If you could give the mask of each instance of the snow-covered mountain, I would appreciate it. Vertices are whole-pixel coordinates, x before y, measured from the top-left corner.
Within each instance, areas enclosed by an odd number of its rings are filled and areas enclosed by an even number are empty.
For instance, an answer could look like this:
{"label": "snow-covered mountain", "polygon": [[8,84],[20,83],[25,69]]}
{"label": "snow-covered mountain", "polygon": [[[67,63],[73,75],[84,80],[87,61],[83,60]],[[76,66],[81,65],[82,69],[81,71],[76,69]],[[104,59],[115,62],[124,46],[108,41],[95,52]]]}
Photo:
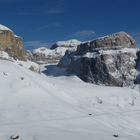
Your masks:
{"label": "snow-covered mountain", "polygon": [[72,49],[76,50],[77,47],[81,42],[77,40],[72,39],[74,40],[63,41],[59,41],[54,44],[51,48],[51,49],[46,48],[44,47],[38,48],[33,50],[34,61],[35,61],[40,64],[54,63],[58,63],[59,61],[64,55],[66,51]]}
{"label": "snow-covered mountain", "polygon": [[84,82],[75,76],[65,77],[66,76],[56,77],[50,77],[32,72],[27,69],[16,64],[16,63],[5,60],[0,60],[0,106],[0,140],[9,140],[11,135],[19,136],[19,140],[47,140],[45,139],[54,140],[89,140],[93,139],[100,140],[114,140],[118,138],[120,140],[138,140],[140,136],[139,132],[140,120],[139,113],[140,99],[140,95],[137,91],[125,88],[103,87],[90,84]]}
{"label": "snow-covered mountain", "polygon": [[39,48],[38,48],[34,50],[33,51],[33,57],[34,61],[38,63],[39,64],[55,63],[58,63],[60,59],[64,56],[65,52],[67,49],[68,48],[62,48],[60,47],[53,50],[43,47]]}
{"label": "snow-covered mountain", "polygon": [[53,50],[52,50],[44,47],[38,48],[34,50],[33,49],[33,54],[43,54],[47,57],[48,56],[63,55],[65,54],[65,51],[69,48],[65,48],[59,47]]}

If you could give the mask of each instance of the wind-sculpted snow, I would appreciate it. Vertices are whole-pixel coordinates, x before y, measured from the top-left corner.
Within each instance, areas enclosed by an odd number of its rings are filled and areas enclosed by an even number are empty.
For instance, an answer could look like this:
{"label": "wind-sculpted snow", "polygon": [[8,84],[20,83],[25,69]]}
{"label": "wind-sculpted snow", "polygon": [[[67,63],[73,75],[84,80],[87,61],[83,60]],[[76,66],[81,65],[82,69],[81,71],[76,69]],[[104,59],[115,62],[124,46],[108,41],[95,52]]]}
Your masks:
{"label": "wind-sculpted snow", "polygon": [[41,75],[30,71],[25,68],[20,66],[16,63],[5,60],[0,60],[0,129],[0,140],[8,140],[12,137],[16,137],[19,136],[18,140],[47,140],[45,139],[54,140],[89,140],[93,139],[98,140],[114,140],[118,138],[120,140],[139,140],[140,112],[139,105],[140,107],[140,94],[136,91],[125,88],[118,88],[97,86],[92,84],[85,83],[75,76],[65,77],[66,76],[56,77],[48,77],[43,74]]}

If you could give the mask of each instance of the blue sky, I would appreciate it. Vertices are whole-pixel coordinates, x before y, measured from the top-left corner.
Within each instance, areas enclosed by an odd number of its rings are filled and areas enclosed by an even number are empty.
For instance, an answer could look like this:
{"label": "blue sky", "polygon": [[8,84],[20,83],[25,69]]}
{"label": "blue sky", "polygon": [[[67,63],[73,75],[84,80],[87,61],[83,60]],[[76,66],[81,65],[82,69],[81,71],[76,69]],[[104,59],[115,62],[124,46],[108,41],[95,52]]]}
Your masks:
{"label": "blue sky", "polygon": [[136,40],[139,45],[140,43],[140,0],[0,0],[0,23],[9,27],[20,36],[22,36],[24,40],[26,48],[31,49],[43,46],[50,45],[56,41],[61,40],[65,40],[74,38],[78,39],[82,41],[94,39],[94,38],[120,31],[125,31],[131,34]]}

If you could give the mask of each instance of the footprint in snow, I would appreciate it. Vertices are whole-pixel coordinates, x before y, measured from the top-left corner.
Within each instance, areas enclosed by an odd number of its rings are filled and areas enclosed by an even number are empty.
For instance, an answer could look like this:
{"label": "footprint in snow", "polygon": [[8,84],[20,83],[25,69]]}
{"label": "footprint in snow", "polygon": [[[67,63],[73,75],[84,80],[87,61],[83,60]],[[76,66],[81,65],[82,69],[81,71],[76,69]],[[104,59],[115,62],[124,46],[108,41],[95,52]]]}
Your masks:
{"label": "footprint in snow", "polygon": [[3,75],[6,76],[9,74],[5,72],[4,73],[3,71]]}
{"label": "footprint in snow", "polygon": [[96,98],[97,103],[102,104],[103,102],[101,98],[97,97]]}
{"label": "footprint in snow", "polygon": [[19,78],[22,80],[24,80],[24,77]]}
{"label": "footprint in snow", "polygon": [[112,135],[117,138],[118,137],[120,136],[117,134]]}

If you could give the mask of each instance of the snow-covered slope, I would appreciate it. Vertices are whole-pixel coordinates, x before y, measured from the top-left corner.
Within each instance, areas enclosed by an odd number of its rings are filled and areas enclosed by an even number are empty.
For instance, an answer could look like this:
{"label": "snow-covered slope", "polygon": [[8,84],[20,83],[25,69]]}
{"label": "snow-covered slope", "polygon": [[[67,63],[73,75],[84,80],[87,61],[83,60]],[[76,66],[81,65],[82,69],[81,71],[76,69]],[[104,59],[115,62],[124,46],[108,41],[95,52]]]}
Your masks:
{"label": "snow-covered slope", "polygon": [[23,67],[20,66],[15,63],[5,60],[0,60],[0,129],[0,140],[9,140],[11,135],[19,135],[19,140],[85,140],[89,140],[93,139],[98,140],[115,140],[117,135],[119,140],[139,140],[140,134],[140,108],[139,110],[140,102],[140,98],[139,93],[133,90],[123,88],[103,87],[85,83],[76,77],[73,76],[69,77],[62,76],[60,77],[48,77],[44,75],[40,75],[32,72]]}
{"label": "snow-covered slope", "polygon": [[9,54],[4,51],[0,51],[0,59],[5,60],[12,61],[14,63],[24,67],[31,70],[35,72],[38,72],[39,74],[40,70],[40,66],[36,63],[29,60],[25,61],[20,60],[16,60],[8,55]]}
{"label": "snow-covered slope", "polygon": [[55,55],[64,55],[66,50],[69,48],[62,48],[60,47],[53,50],[43,47],[40,48],[38,48],[33,50],[33,54],[44,54],[47,58],[50,54],[50,56],[54,56],[55,58]]}

